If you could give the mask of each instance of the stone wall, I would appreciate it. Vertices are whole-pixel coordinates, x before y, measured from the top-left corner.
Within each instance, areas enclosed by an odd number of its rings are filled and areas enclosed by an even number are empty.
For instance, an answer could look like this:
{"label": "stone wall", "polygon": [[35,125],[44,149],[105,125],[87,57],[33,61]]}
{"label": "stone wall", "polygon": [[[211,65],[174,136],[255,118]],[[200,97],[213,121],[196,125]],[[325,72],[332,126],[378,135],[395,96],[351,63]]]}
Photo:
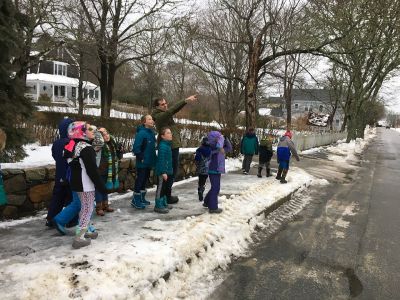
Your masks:
{"label": "stone wall", "polygon": [[[55,176],[55,165],[44,166],[26,169],[2,169],[3,174],[4,186],[7,196],[8,205],[0,206],[0,219],[14,219],[33,214],[37,211],[47,207],[51,199]],[[135,158],[122,159],[120,163],[119,177],[120,183],[120,189],[116,192],[124,193],[133,189],[135,178]],[[193,157],[193,153],[184,153],[180,155],[180,164],[179,173],[177,181],[195,175],[195,166]],[[151,174],[149,186],[155,185],[155,177]]]}

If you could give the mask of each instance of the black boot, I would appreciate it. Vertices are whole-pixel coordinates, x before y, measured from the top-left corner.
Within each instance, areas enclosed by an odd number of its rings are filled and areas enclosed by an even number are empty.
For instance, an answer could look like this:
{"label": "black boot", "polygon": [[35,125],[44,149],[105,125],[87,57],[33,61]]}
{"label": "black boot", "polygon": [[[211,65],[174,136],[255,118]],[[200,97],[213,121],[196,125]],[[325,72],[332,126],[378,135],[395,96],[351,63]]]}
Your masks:
{"label": "black boot", "polygon": [[262,167],[258,167],[258,172],[257,177],[261,178],[262,177],[261,173],[262,171]]}
{"label": "black boot", "polygon": [[272,169],[268,168],[266,170],[266,177],[270,177],[271,175],[271,170]]}
{"label": "black boot", "polygon": [[205,190],[205,187],[203,186],[199,186],[198,189],[198,193],[199,201],[203,201],[203,194]]}
{"label": "black boot", "polygon": [[283,169],[282,168],[278,168],[278,170],[276,178],[278,180],[282,179],[281,178],[282,173]]}
{"label": "black boot", "polygon": [[288,182],[285,180],[286,174],[287,176],[288,171],[287,169],[283,169],[282,174],[280,181],[280,183],[284,184]]}
{"label": "black boot", "polygon": [[171,193],[172,192],[171,189],[167,189],[166,191],[167,203],[170,204],[174,204],[178,202],[179,200],[180,199],[176,196],[172,196]]}

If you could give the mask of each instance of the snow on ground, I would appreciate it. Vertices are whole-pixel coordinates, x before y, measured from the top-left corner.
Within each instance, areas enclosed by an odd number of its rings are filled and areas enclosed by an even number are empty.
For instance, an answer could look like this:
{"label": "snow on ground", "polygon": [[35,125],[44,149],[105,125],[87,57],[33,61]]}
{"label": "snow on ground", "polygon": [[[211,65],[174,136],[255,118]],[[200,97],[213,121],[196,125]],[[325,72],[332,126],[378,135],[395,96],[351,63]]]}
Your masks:
{"label": "snow on ground", "polygon": [[376,128],[367,128],[365,131],[365,135],[364,139],[359,139],[353,140],[347,143],[343,140],[339,141],[337,145],[329,147],[326,149],[334,155],[327,156],[331,160],[342,161],[341,156],[345,157],[345,162],[353,161],[357,161],[357,155],[359,155],[367,144],[370,139],[376,136]]}
{"label": "snow on ground", "polygon": [[[290,177],[290,182],[283,188],[270,178],[262,181],[250,184],[239,194],[219,197],[220,205],[225,211],[219,215],[204,214],[190,216],[182,219],[164,220],[157,219],[146,221],[135,227],[127,234],[108,235],[93,242],[89,248],[73,251],[69,243],[46,251],[28,261],[18,258],[13,264],[3,260],[0,264],[2,272],[0,278],[3,283],[3,291],[7,299],[40,299],[77,297],[87,299],[164,299],[177,297],[191,298],[190,286],[195,285],[198,279],[211,273],[217,267],[226,268],[231,261],[231,255],[240,256],[246,251],[251,239],[251,235],[257,224],[264,218],[263,214],[259,215],[265,208],[297,189],[309,185],[312,181],[312,177],[301,170],[296,170]],[[225,184],[234,187],[243,185],[243,175],[232,177]],[[210,291],[204,290],[202,295],[195,295],[192,299],[204,298]],[[73,268],[71,263],[84,263],[84,268]],[[171,274],[167,284],[162,278],[167,272]],[[74,282],[74,274],[78,279]],[[191,264],[186,263],[191,259]],[[158,283],[153,287],[154,282]]]}
{"label": "snow on ground", "polygon": [[36,143],[31,144],[24,145],[24,149],[28,155],[21,161],[16,163],[1,163],[1,168],[3,169],[24,168],[41,166],[49,164],[54,165],[55,163],[51,153],[51,149],[52,145],[45,146],[41,146]]}
{"label": "snow on ground", "polygon": [[391,128],[391,129],[396,131],[399,132],[400,132],[400,128]]}
{"label": "snow on ground", "polygon": [[[205,280],[213,282],[213,271],[217,268],[226,269],[232,258],[244,255],[252,242],[251,237],[258,224],[262,225],[265,216],[262,212],[273,203],[297,190],[305,189],[312,184],[326,185],[326,180],[317,180],[303,170],[293,167],[288,176],[288,184],[282,185],[272,178],[264,178],[258,180],[254,177],[228,173],[222,177],[222,187],[219,202],[224,211],[220,216],[198,212],[202,208],[190,201],[183,201],[172,210],[168,218],[149,212],[138,213],[132,214],[128,207],[123,211],[118,209],[115,216],[124,212],[123,220],[115,224],[116,217],[109,219],[99,237],[89,247],[73,251],[70,244],[72,239],[29,256],[16,256],[0,260],[0,281],[2,285],[2,299],[63,299],[72,298],[95,299],[204,299],[210,294],[215,283],[209,285],[205,284],[203,289],[196,289],[199,283]],[[336,146],[328,147],[332,160],[342,163],[355,159],[366,144],[375,134],[375,130],[370,130],[366,133],[365,140],[358,140],[348,144],[341,142]],[[237,159],[228,159],[227,169],[239,169],[242,163]],[[182,215],[181,210],[184,204],[193,208],[193,215]],[[126,195],[111,195],[111,201],[128,200]],[[192,184],[191,189],[195,190],[194,177],[180,183],[182,186]],[[193,198],[194,193],[189,190],[187,196]]]}

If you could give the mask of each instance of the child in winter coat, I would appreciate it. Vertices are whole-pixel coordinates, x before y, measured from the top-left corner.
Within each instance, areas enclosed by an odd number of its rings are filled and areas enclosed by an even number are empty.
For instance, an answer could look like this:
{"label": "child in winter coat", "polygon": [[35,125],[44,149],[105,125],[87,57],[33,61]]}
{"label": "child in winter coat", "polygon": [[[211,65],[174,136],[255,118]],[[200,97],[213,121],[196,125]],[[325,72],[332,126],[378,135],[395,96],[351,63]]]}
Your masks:
{"label": "child in winter coat", "polygon": [[242,165],[243,172],[246,176],[249,173],[250,167],[252,160],[254,154],[258,155],[258,148],[259,144],[258,139],[255,134],[254,128],[250,127],[244,136],[241,141],[241,152],[244,156],[243,164]]}
{"label": "child in winter coat", "polygon": [[68,159],[70,168],[70,182],[71,190],[79,197],[81,204],[81,208],[79,214],[79,224],[76,230],[76,235],[73,242],[72,247],[76,249],[89,245],[92,239],[97,238],[97,232],[88,231],[89,224],[94,207],[95,193],[96,188],[102,193],[106,192],[105,186],[98,172],[96,162],[96,153],[89,141],[93,140],[94,136],[94,128],[84,122],[72,122],[68,128],[68,137],[72,140],[65,146],[65,150],[72,154],[72,157]]}
{"label": "child in winter coat", "polygon": [[98,130],[101,134],[104,141],[104,145],[99,149],[98,155],[100,158],[99,167],[99,171],[102,179],[105,184],[108,192],[104,194],[96,193],[96,214],[102,216],[107,212],[112,212],[115,210],[109,206],[108,198],[108,194],[119,188],[118,169],[119,160],[122,158],[122,152],[119,145],[115,141],[114,137],[109,134],[106,128],[100,127]]}
{"label": "child in winter coat", "polygon": [[172,131],[168,128],[162,128],[160,132],[160,141],[158,145],[158,153],[157,157],[155,173],[157,176],[158,181],[156,194],[154,211],[158,213],[167,213],[169,212],[168,208],[167,197],[169,185],[168,184],[168,177],[173,176],[172,155],[171,142],[172,144]]}
{"label": "child in winter coat", "polygon": [[268,136],[263,136],[263,137],[260,142],[259,151],[259,162],[258,173],[257,175],[260,179],[262,176],[262,170],[265,165],[266,169],[266,177],[271,177],[270,162],[273,155],[272,143],[273,139],[272,135],[266,135]]}
{"label": "child in winter coat", "polygon": [[[52,227],[52,221],[55,216],[66,206],[70,204],[72,200],[72,193],[68,182],[66,179],[66,173],[68,165],[67,159],[63,157],[64,146],[69,142],[68,134],[67,130],[69,125],[74,121],[69,118],[65,118],[60,122],[58,127],[59,131],[59,139],[55,140],[53,144],[51,149],[53,158],[54,158],[56,165],[55,183],[54,186],[51,200],[48,209],[47,217],[46,226]],[[70,223],[75,223],[73,226],[77,224],[77,217]]]}
{"label": "child in winter coat", "polygon": [[203,201],[203,193],[204,195],[206,181],[208,177],[208,167],[210,158],[211,150],[208,140],[208,137],[204,137],[202,140],[201,146],[196,150],[195,156],[196,172],[198,175],[198,193],[199,201]]}
{"label": "child in winter coat", "polygon": [[211,151],[210,157],[209,168],[208,172],[211,185],[211,187],[204,199],[203,207],[209,207],[209,213],[221,213],[222,209],[218,207],[218,195],[220,190],[220,186],[221,174],[225,174],[225,153],[232,151],[232,146],[229,140],[224,138],[224,136],[218,131],[211,131],[208,135],[208,140],[210,145]]}
{"label": "child in winter coat", "polygon": [[134,189],[134,193],[131,204],[134,208],[140,209],[144,209],[146,205],[151,203],[145,199],[146,192],[146,184],[150,176],[151,169],[154,168],[156,158],[155,145],[156,144],[155,133],[153,129],[154,125],[154,122],[151,115],[146,115],[141,118],[142,124],[137,127],[136,136],[133,145],[132,151],[136,158],[136,177]]}
{"label": "child in winter coat", "polygon": [[292,140],[291,141],[292,135],[291,131],[286,131],[284,135],[280,139],[277,149],[277,158],[279,166],[278,165],[278,170],[276,178],[277,179],[283,184],[287,183],[286,178],[288,172],[290,160],[292,153],[295,157],[297,161],[299,161],[299,157],[296,150],[295,146]]}

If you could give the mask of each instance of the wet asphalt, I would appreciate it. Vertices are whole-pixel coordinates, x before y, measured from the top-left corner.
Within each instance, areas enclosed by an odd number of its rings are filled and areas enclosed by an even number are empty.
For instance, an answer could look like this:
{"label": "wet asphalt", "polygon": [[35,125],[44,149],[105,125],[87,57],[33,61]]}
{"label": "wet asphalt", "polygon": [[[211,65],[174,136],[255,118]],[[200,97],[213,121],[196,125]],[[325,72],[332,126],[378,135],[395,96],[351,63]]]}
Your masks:
{"label": "wet asphalt", "polygon": [[296,167],[303,168],[316,177],[327,180],[330,184],[322,186],[312,186],[308,189],[294,195],[291,200],[266,217],[265,227],[254,235],[255,243],[246,258],[239,258],[231,265],[229,270],[215,275],[223,280],[217,289],[210,295],[210,299],[400,299],[400,217],[400,198],[398,189],[400,174],[400,133],[383,128],[377,128],[377,135],[360,156],[360,162],[339,164],[330,159],[329,150],[302,156],[300,163],[295,163]]}

